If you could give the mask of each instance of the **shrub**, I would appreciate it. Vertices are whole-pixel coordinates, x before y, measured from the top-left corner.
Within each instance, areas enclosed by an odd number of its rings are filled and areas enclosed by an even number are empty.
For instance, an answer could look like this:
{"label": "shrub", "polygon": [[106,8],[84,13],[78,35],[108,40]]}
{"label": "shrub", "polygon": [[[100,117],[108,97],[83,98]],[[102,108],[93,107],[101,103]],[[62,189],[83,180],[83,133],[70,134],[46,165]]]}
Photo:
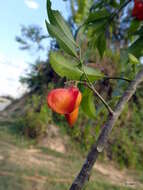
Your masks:
{"label": "shrub", "polygon": [[52,118],[52,114],[50,110],[47,106],[45,101],[42,100],[46,98],[37,95],[33,95],[29,102],[28,103],[28,108],[26,112],[23,117],[20,117],[17,122],[18,125],[22,131],[22,133],[28,137],[35,138],[40,137],[45,135],[47,131],[47,127],[49,123],[51,123]]}

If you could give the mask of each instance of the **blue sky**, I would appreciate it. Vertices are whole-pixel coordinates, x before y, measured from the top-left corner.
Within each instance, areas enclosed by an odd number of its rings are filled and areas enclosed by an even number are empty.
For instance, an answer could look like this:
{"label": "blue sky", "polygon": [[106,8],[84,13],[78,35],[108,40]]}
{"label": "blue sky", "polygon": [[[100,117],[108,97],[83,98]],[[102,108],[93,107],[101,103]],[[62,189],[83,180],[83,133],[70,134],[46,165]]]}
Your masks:
{"label": "blue sky", "polygon": [[[46,30],[44,21],[47,16],[46,13],[46,0],[7,0],[5,1],[1,1],[0,10],[0,95],[5,95],[9,94],[17,97],[22,93],[24,89],[19,82],[19,77],[25,73],[25,70],[29,68],[29,64],[34,58],[26,52],[19,50],[18,45],[15,41],[15,36],[20,34],[20,25],[26,25],[35,24],[41,26],[46,34]],[[61,11],[62,15],[67,18],[69,10],[69,5],[61,0],[52,0],[52,7]]]}

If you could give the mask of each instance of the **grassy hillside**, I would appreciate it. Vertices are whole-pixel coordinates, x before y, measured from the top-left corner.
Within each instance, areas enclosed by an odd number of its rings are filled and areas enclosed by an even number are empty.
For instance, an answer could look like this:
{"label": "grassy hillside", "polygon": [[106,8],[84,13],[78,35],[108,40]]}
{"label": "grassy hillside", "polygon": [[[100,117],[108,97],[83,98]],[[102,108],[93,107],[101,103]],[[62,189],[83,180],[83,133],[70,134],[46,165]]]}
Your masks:
{"label": "grassy hillside", "polygon": [[[80,168],[84,160],[84,159],[74,145],[72,145],[68,137],[61,136],[60,132],[58,127],[52,126],[51,137],[46,137],[44,140],[37,142],[34,140],[29,140],[24,138],[17,130],[17,128],[13,122],[4,121],[4,118],[0,123],[0,186],[0,190],[63,190],[67,190],[69,187]],[[91,178],[85,189],[88,190],[127,190],[136,189],[141,190],[143,189],[143,185],[141,182],[143,176],[140,175],[132,171],[123,170],[121,171],[116,168],[111,164],[108,163],[104,164],[98,162],[96,166],[93,171]],[[56,139],[58,142],[58,147],[63,146],[64,148],[58,150],[55,145]],[[60,152],[55,151],[57,150]]]}

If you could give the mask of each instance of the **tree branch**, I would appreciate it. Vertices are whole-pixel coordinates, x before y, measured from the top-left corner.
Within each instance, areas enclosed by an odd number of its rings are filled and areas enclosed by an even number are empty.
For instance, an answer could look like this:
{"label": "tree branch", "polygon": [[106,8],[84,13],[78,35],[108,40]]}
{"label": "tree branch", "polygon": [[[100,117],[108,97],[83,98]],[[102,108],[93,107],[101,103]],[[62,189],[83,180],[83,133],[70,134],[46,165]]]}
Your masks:
{"label": "tree branch", "polygon": [[111,15],[110,22],[112,22],[115,17],[121,12],[123,8],[127,6],[132,0],[128,0],[124,2],[119,9],[118,9]]}
{"label": "tree branch", "polygon": [[114,114],[112,115],[109,114],[109,115],[108,119],[104,125],[100,134],[98,138],[97,142],[94,143],[83,165],[81,170],[74,181],[70,188],[70,190],[80,190],[84,187],[85,183],[89,180],[90,174],[93,166],[96,161],[99,154],[99,153],[103,151],[104,147],[107,142],[109,136],[117,120],[122,112],[124,108],[126,103],[128,102],[135,92],[138,86],[143,80],[143,68],[136,76],[134,80],[130,83],[127,89],[124,93],[122,97],[120,99],[115,108]]}

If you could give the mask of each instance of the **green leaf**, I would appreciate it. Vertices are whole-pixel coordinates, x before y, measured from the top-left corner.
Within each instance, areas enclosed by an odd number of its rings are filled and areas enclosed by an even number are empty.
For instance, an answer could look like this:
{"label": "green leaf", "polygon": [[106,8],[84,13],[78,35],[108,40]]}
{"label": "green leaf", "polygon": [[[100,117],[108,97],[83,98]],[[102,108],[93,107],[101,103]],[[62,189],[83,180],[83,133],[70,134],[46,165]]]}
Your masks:
{"label": "green leaf", "polygon": [[68,25],[65,21],[63,17],[61,16],[60,12],[56,10],[52,10],[51,8],[51,4],[50,0],[47,0],[47,12],[50,23],[55,26],[59,28],[59,31],[60,29],[62,33],[68,38],[69,38],[69,41],[70,39],[72,44],[73,42],[76,46],[76,43],[70,30]]}
{"label": "green leaf", "polygon": [[55,20],[57,24],[57,27],[58,25],[60,29],[65,35],[66,36],[70,39],[68,40],[72,40],[70,41],[75,44],[76,45],[77,45],[69,28],[67,24],[61,15],[59,11],[53,11],[53,14],[55,18]]}
{"label": "green leaf", "polygon": [[101,35],[97,36],[96,45],[98,50],[101,57],[102,58],[106,48],[106,40],[105,35],[103,32]]}
{"label": "green leaf", "polygon": [[49,0],[47,0],[47,12],[49,20],[51,24],[54,24],[54,18],[53,13],[51,7],[51,1]]}
{"label": "green leaf", "polygon": [[47,12],[50,23],[50,25],[46,20],[46,24],[49,34],[53,37],[55,37],[60,47],[66,52],[71,55],[75,57],[77,57],[77,45],[69,28],[67,24],[61,15],[59,11],[53,10],[51,8],[51,1],[49,0],[47,0]]}
{"label": "green leaf", "polygon": [[91,23],[97,21],[101,21],[105,19],[109,18],[110,15],[108,11],[106,10],[101,10],[99,11],[93,12],[89,14],[89,16],[86,21],[86,25],[87,23]]}
{"label": "green leaf", "polygon": [[128,53],[132,54],[136,57],[138,58],[142,56],[143,56],[143,37],[139,37],[135,42],[131,44],[131,45],[128,49]]}
{"label": "green leaf", "polygon": [[94,2],[90,10],[92,11],[93,10],[98,9],[96,8],[101,9],[102,9],[103,5],[104,7],[104,2],[102,1],[96,3],[95,4]]}
{"label": "green leaf", "polygon": [[143,37],[143,26],[138,29],[140,30],[135,30],[137,31],[133,34],[136,35],[140,35],[138,36]]}
{"label": "green leaf", "polygon": [[80,80],[81,77],[83,73],[82,72],[77,66],[78,64],[78,62],[74,61],[75,60],[69,58],[65,58],[61,53],[57,52],[51,52],[50,55],[50,63],[53,69],[58,75],[62,77],[66,77],[71,80]]}
{"label": "green leaf", "polygon": [[93,119],[97,118],[96,117],[96,111],[94,101],[94,96],[92,91],[88,89],[85,89],[83,93],[82,101],[81,103],[81,107],[85,114],[89,117]]}
{"label": "green leaf", "polygon": [[137,20],[133,20],[131,23],[130,27],[128,31],[129,36],[135,33],[140,25],[140,22]]}
{"label": "green leaf", "polygon": [[92,68],[93,67],[83,66],[83,68],[89,80],[92,81],[98,80],[104,78],[104,74],[103,73],[102,74],[100,70]]}
{"label": "green leaf", "polygon": [[112,7],[117,8],[115,9],[119,8],[120,4],[115,0],[113,0],[110,2]]}
{"label": "green leaf", "polygon": [[[106,21],[101,21],[103,22],[99,21],[97,21],[95,22],[88,27],[89,28],[91,28],[96,35],[99,35],[105,33],[105,31]],[[94,39],[95,37],[95,36],[92,32],[93,36]]]}
{"label": "green leaf", "polygon": [[[78,68],[79,63],[73,59],[72,59],[68,57],[63,56],[61,53],[57,52],[51,52],[50,55],[50,63],[53,69],[58,75],[62,77],[66,77],[71,80],[85,80],[84,72]],[[103,78],[104,76],[99,70],[91,68],[91,67],[84,66],[84,70],[86,73],[90,81],[92,82],[99,79]]]}
{"label": "green leaf", "polygon": [[135,64],[135,65],[139,63],[139,60],[133,55],[129,53],[128,56],[129,56],[129,60],[131,64]]}
{"label": "green leaf", "polygon": [[72,43],[71,42],[68,38],[64,35],[63,34],[59,28],[51,24],[49,24],[46,20],[47,31],[48,29],[49,34],[53,37],[55,37],[60,47],[66,52],[71,55],[75,57],[77,57],[76,46]]}

